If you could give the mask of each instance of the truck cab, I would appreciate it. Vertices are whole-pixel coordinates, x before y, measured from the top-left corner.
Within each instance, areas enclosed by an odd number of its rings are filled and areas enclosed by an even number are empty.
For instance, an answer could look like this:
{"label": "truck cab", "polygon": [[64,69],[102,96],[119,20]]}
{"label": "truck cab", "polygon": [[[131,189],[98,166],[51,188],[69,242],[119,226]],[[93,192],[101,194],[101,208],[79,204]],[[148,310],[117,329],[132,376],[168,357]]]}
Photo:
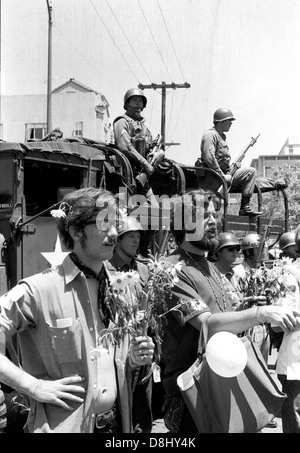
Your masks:
{"label": "truck cab", "polygon": [[124,182],[125,174],[129,185],[130,176],[126,170],[125,165],[117,150],[104,144],[99,143],[94,147],[86,143],[62,141],[35,141],[23,143],[0,142],[0,296],[15,285],[20,279],[42,271],[61,260],[66,252],[61,245],[57,234],[56,221],[50,214],[51,209],[57,208],[60,201],[67,192],[86,187],[102,187],[112,191]]}

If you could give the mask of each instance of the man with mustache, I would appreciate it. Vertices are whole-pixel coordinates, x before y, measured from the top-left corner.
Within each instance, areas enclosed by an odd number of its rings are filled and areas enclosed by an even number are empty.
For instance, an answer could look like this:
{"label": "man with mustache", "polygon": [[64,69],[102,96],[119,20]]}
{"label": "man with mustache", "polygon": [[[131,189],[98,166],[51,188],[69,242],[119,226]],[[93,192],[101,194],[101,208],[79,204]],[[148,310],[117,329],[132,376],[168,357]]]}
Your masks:
{"label": "man with mustache", "polygon": [[[112,258],[117,236],[116,226],[118,217],[118,208],[115,197],[109,192],[100,189],[86,188],[66,194],[58,210],[51,211],[52,215],[58,218],[58,229],[63,243],[70,252],[61,264],[43,272],[24,279],[0,299],[0,366],[0,381],[28,396],[31,403],[25,432],[34,433],[132,433],[131,406],[132,393],[131,384],[131,372],[152,360],[154,349],[153,341],[148,336],[141,336],[132,341],[127,334],[116,344],[108,340],[104,343],[100,341],[101,333],[113,323],[115,310],[113,302],[108,302],[106,296],[109,277],[104,262]],[[5,344],[14,334],[18,335],[22,368],[14,364],[5,356]]]}
{"label": "man with mustache", "polygon": [[163,384],[167,394],[166,413],[164,418],[166,426],[171,432],[188,433],[196,433],[197,429],[189,412],[184,402],[177,384],[177,377],[191,366],[195,361],[197,357],[200,330],[204,324],[208,333],[208,339],[217,332],[226,331],[236,334],[241,333],[252,327],[264,322],[270,322],[279,326],[288,333],[300,327],[299,317],[300,311],[271,305],[259,307],[254,307],[240,311],[232,310],[228,296],[217,269],[206,258],[207,253],[216,249],[218,244],[217,236],[217,211],[220,207],[219,198],[209,191],[196,190],[185,194],[175,200],[171,215],[171,231],[175,238],[178,248],[168,257],[172,264],[184,261],[178,283],[171,288],[172,296],[168,302],[169,312],[166,316],[165,329],[162,346],[162,351],[165,367]]}

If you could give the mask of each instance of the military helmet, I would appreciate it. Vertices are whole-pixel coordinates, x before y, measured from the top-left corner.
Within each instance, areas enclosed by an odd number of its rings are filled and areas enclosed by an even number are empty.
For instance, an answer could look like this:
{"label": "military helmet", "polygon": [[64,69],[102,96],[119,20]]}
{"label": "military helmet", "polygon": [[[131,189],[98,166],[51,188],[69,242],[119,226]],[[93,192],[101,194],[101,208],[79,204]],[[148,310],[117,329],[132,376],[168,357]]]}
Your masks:
{"label": "military helmet", "polygon": [[213,122],[222,122],[228,120],[235,120],[232,111],[226,108],[218,108],[214,113],[213,118]]}
{"label": "military helmet", "polygon": [[294,231],[293,233],[291,230],[291,232],[287,232],[282,234],[279,240],[279,247],[282,251],[283,250],[288,247],[294,245],[296,245],[295,236],[296,236]]}
{"label": "military helmet", "polygon": [[141,231],[141,233],[144,232],[144,231],[141,224],[136,218],[132,216],[127,216],[129,217],[125,217],[121,223],[118,229],[118,238],[122,236],[125,233],[132,231]]}
{"label": "military helmet", "polygon": [[221,232],[218,236],[218,246],[215,252],[216,253],[223,248],[229,246],[240,246],[240,244],[238,240],[234,234],[227,232]]}
{"label": "military helmet", "polygon": [[125,93],[124,98],[124,108],[126,111],[126,104],[130,97],[135,96],[141,96],[143,99],[143,107],[145,108],[147,104],[147,99],[144,93],[141,89],[137,88],[131,88]]}
{"label": "military helmet", "polygon": [[261,240],[261,236],[259,234],[255,233],[249,233],[242,239],[241,244],[241,249],[242,251],[256,248],[259,248]]}

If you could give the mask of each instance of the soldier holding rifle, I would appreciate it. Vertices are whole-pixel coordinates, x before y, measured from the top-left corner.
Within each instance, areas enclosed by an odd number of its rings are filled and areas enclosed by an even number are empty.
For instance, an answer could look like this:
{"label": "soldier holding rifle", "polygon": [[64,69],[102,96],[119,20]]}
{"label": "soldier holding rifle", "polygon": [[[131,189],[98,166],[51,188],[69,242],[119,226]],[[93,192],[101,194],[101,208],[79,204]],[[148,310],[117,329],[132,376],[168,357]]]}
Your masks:
{"label": "soldier holding rifle", "polygon": [[254,216],[262,215],[262,212],[257,212],[250,207],[250,201],[254,191],[257,174],[256,169],[252,167],[245,167],[241,168],[241,161],[249,147],[252,146],[251,142],[242,154],[240,160],[232,165],[230,162],[231,158],[228,146],[226,142],[226,137],[225,132],[228,132],[235,118],[230,110],[226,108],[220,108],[215,111],[213,118],[214,126],[203,134],[201,142],[201,160],[203,165],[214,170],[224,178],[229,186],[236,186],[240,187],[242,196],[239,215]]}
{"label": "soldier holding rifle", "polygon": [[[132,166],[137,185],[137,194],[143,195],[146,199],[146,203],[155,208],[159,206],[148,180],[164,159],[165,153],[161,148],[161,138],[159,135],[154,141],[150,132],[145,124],[145,120],[142,116],[142,112],[147,104],[147,99],[142,90],[138,88],[132,88],[127,91],[124,96],[124,104],[125,114],[120,116],[115,119],[113,124],[115,143],[117,147],[129,160]],[[140,249],[142,255],[148,257],[152,251],[151,246],[153,238],[154,232],[149,230],[145,236]]]}
{"label": "soldier holding rifle", "polygon": [[116,118],[113,125],[114,129],[114,133],[115,143],[118,149],[128,158],[134,169],[135,175],[139,174],[136,179],[138,186],[138,193],[142,194],[149,198],[154,194],[147,180],[155,170],[157,166],[164,158],[165,154],[158,144],[159,139],[153,140],[150,132],[145,124],[145,120],[141,115],[143,110],[147,104],[147,99],[142,90],[134,88],[129,90],[125,93],[124,100],[124,104],[125,114]]}

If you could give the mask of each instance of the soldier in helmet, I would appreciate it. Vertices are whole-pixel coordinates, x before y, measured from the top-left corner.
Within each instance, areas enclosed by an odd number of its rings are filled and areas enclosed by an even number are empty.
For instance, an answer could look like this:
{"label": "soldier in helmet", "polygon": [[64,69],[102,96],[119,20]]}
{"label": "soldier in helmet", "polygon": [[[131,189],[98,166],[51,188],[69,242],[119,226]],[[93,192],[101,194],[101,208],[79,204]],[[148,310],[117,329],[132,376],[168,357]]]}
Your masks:
{"label": "soldier in helmet", "polygon": [[280,258],[290,258],[294,261],[295,260],[297,256],[296,249],[296,235],[294,231],[289,231],[291,232],[286,232],[282,234],[279,240],[279,247],[281,251]]}
{"label": "soldier in helmet", "polygon": [[215,259],[213,262],[214,266],[216,267],[221,276],[223,285],[226,290],[230,304],[233,310],[238,309],[242,301],[242,295],[236,286],[234,281],[232,277],[234,273],[233,269],[233,265],[239,257],[241,247],[239,241],[235,235],[229,232],[221,232],[218,236],[218,245],[214,253]]}
{"label": "soldier in helmet", "polygon": [[241,247],[240,242],[235,235],[229,232],[221,232],[218,236],[219,243],[217,248],[214,253],[215,258],[214,264],[220,273],[222,278],[222,281],[229,297],[233,309],[239,310],[256,303],[259,299],[261,303],[266,299],[263,297],[245,296],[241,290],[237,277],[237,272],[238,266],[236,263],[240,255]]}
{"label": "soldier in helmet", "polygon": [[118,233],[117,243],[114,251],[113,256],[108,264],[109,271],[113,272],[118,271],[127,272],[131,270],[136,270],[140,276],[142,286],[144,286],[148,279],[149,273],[147,265],[137,260],[136,258],[138,254],[141,239],[145,233],[139,221],[134,216],[127,216]]}
{"label": "soldier in helmet", "polygon": [[[240,290],[240,291],[245,293],[243,300],[245,307],[252,306],[264,306],[266,303],[266,297],[263,296],[247,295],[247,289],[244,284],[246,275],[246,269],[248,268],[255,269],[258,265],[258,256],[260,245],[262,239],[260,235],[255,233],[249,233],[241,240],[241,250],[244,257],[243,262],[233,268],[234,273],[233,278],[235,284]],[[270,331],[269,324],[263,323],[253,327],[248,332],[251,336],[253,341],[258,345],[266,363],[268,362],[268,358],[270,347],[270,337],[269,333]],[[276,420],[273,420],[268,423],[267,427],[272,428],[276,428],[277,424]],[[264,246],[262,255],[266,260],[268,257],[268,251],[266,246]]]}
{"label": "soldier in helmet", "polygon": [[230,173],[231,167],[230,162],[231,158],[228,146],[226,142],[226,133],[230,130],[232,123],[235,119],[231,110],[224,108],[218,108],[213,115],[213,120],[214,126],[203,134],[201,142],[201,160],[203,165],[214,170],[227,181],[228,186],[236,186],[240,187],[242,197],[239,215],[253,216],[262,215],[262,212],[253,210],[250,206],[250,202],[255,186],[257,173],[255,168],[249,167],[238,168],[232,177]]}
{"label": "soldier in helmet", "polygon": [[[107,268],[110,273],[134,271],[137,271],[140,277],[140,282],[143,289],[149,279],[149,273],[148,266],[144,263],[136,260],[139,249],[141,239],[145,233],[139,221],[134,216],[127,216],[119,226],[117,242],[112,258],[107,264]],[[151,371],[151,364],[143,366],[136,370],[133,380],[132,420],[134,432],[147,433],[151,433],[153,419],[152,412],[152,395],[153,381]],[[140,311],[146,307],[139,307]]]}
{"label": "soldier in helmet", "polygon": [[[241,251],[244,258],[241,264],[239,264],[233,268],[234,273],[233,278],[239,288],[246,296],[250,296],[247,292],[247,288],[245,288],[244,283],[245,283],[247,274],[246,269],[255,269],[258,265],[258,256],[260,245],[262,239],[260,235],[256,233],[249,233],[242,238],[241,243]],[[251,332],[252,338],[259,346],[266,363],[268,358],[269,344],[268,333],[265,325],[254,326]],[[266,297],[262,296],[251,296],[251,305],[266,305]],[[263,254],[266,259],[267,257],[267,249],[264,245]],[[246,302],[250,302],[248,298]]]}
{"label": "soldier in helmet", "polygon": [[[115,143],[118,149],[128,158],[132,165],[136,174],[143,170],[149,177],[154,172],[155,168],[164,158],[165,154],[163,150],[152,152],[153,139],[151,133],[145,125],[145,120],[142,116],[142,112],[147,104],[147,99],[142,90],[136,88],[132,88],[125,93],[124,100],[124,106],[125,114],[117,117],[114,121],[113,125],[114,131]],[[138,188],[138,192],[144,195],[148,198],[153,194],[151,187],[147,184],[141,184]]]}
{"label": "soldier in helmet", "polygon": [[[129,160],[132,165],[137,184],[137,193],[146,197],[146,202],[157,208],[159,207],[158,203],[149,184],[148,179],[165,157],[165,152],[162,150],[151,150],[155,145],[153,141],[151,133],[146,126],[142,113],[147,104],[147,99],[142,90],[135,88],[131,88],[125,93],[124,100],[124,104],[125,114],[117,117],[113,123],[115,143],[117,147]],[[147,257],[152,254],[151,246],[154,232],[149,230],[143,241],[143,247],[141,247],[141,254]],[[143,178],[139,177],[142,172]]]}

